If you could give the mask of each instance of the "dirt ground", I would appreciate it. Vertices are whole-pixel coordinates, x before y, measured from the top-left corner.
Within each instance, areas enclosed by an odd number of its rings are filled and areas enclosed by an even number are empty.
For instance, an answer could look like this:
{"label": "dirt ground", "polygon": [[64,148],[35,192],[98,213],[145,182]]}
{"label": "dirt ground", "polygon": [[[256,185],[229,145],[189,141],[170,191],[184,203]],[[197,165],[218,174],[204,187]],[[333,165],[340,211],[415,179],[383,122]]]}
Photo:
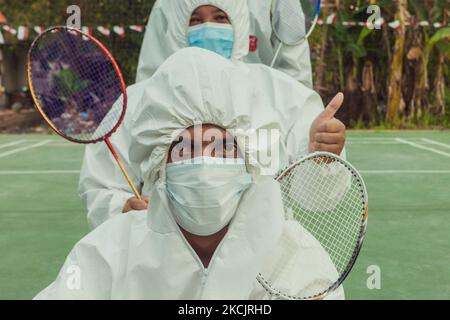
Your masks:
{"label": "dirt ground", "polygon": [[0,110],[0,133],[39,133],[47,131],[47,127],[44,121],[37,110],[31,109],[22,110],[18,112],[11,110],[5,109],[7,110]]}

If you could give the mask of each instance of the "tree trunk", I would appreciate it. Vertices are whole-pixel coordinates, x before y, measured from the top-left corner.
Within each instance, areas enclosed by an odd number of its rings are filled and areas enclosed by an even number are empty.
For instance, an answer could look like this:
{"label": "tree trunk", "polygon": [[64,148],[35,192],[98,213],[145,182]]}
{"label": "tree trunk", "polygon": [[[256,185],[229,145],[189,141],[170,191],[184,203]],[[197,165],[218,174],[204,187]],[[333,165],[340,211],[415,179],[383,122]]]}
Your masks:
{"label": "tree trunk", "polygon": [[405,40],[405,21],[407,10],[407,0],[398,0],[396,19],[399,21],[400,25],[396,33],[396,37],[393,55],[392,56],[392,62],[390,70],[388,93],[388,100],[386,116],[386,122],[393,124],[398,124],[400,113],[404,104],[402,96],[402,79],[403,63]]}
{"label": "tree trunk", "polygon": [[0,49],[0,110],[6,108],[6,89],[3,85],[3,54],[1,46]]}
{"label": "tree trunk", "polygon": [[405,116],[409,119],[419,120],[422,115],[422,113],[426,107],[426,98],[428,90],[427,72],[427,67],[428,65],[426,55],[423,49],[425,46],[425,35],[423,34],[420,26],[416,24],[406,32],[406,37],[405,50],[408,48],[407,58],[404,65],[403,76],[403,97],[406,105],[405,112]]}
{"label": "tree trunk", "polygon": [[363,102],[362,119],[365,124],[369,125],[372,123],[377,123],[379,119],[378,120],[377,113],[378,115],[377,108],[378,103],[377,98],[377,92],[375,83],[373,62],[370,60],[366,60],[363,68],[362,75],[362,84]]}
{"label": "tree trunk", "polygon": [[[325,81],[326,63],[325,61],[326,57],[328,38],[328,26],[325,22],[322,26],[321,36],[320,53],[318,57],[317,65],[315,75],[315,87],[317,91],[322,94],[325,93],[326,87]],[[323,13],[322,17],[326,18],[328,14],[328,7],[327,0],[323,0],[323,7],[322,11]]]}
{"label": "tree trunk", "polygon": [[[446,86],[444,68],[445,63],[446,59],[444,55],[440,51],[436,62],[438,63],[434,85],[434,89],[436,93],[436,106],[435,111],[437,115],[445,116],[446,112],[445,99],[445,90]],[[443,16],[443,20],[444,26],[448,24],[449,13],[448,9],[444,9]]]}
{"label": "tree trunk", "polygon": [[[429,57],[429,53],[425,51],[422,56],[419,72],[419,84],[417,88],[415,100],[416,110],[415,114],[416,118],[420,118],[424,112],[430,112],[430,110],[424,110],[429,109],[428,96],[430,90],[429,85],[428,77]],[[423,48],[427,41],[427,37],[423,34]]]}
{"label": "tree trunk", "polygon": [[436,99],[436,112],[438,115],[445,116],[446,112],[445,99],[445,85],[446,87],[444,72],[444,67],[445,59],[444,55],[440,53],[439,56],[438,61],[438,65],[436,73],[435,83]]}
{"label": "tree trunk", "polygon": [[354,73],[350,70],[347,74],[345,82],[345,87],[343,91],[345,96],[345,103],[344,107],[340,109],[336,115],[337,118],[341,120],[348,126],[353,126],[359,122],[362,118],[362,116],[364,105],[362,94],[358,84],[357,80],[354,76]]}

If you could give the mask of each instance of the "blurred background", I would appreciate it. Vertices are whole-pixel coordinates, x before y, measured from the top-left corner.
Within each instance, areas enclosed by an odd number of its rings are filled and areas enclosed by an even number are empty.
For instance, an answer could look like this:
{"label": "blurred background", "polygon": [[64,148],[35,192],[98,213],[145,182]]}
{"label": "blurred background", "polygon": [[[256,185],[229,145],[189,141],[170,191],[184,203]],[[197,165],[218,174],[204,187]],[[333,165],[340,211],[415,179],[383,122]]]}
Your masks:
{"label": "blurred background", "polygon": [[[310,39],[315,88],[327,102],[337,91],[344,91],[347,99],[339,117],[351,128],[405,129],[428,128],[450,128],[449,92],[450,80],[449,69],[450,49],[449,0],[322,0],[321,20]],[[81,21],[85,31],[91,33],[103,43],[108,46],[119,63],[128,86],[134,83],[140,48],[148,18],[154,1],[150,0],[131,0],[123,1],[101,0],[96,1],[82,0],[73,1],[57,0],[0,0],[0,94],[0,132],[43,131],[43,127],[35,128],[40,118],[32,111],[26,116],[17,111],[30,108],[32,103],[28,92],[26,78],[26,53],[33,39],[44,29],[53,25],[65,24],[68,17],[66,10],[69,5],[76,4],[81,8]],[[383,21],[381,29],[368,29],[365,25],[371,15],[367,13],[368,6],[375,4],[380,7]]]}

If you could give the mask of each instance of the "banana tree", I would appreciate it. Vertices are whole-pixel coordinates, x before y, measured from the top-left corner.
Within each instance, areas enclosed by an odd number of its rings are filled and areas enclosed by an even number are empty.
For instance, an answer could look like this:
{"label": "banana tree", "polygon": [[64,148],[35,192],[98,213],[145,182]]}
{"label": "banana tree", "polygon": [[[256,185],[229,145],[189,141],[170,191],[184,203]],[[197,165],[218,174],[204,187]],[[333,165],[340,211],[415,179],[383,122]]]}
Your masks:
{"label": "banana tree", "polygon": [[402,94],[402,77],[405,42],[405,24],[408,13],[408,4],[407,0],[397,0],[397,9],[396,18],[399,22],[399,26],[395,33],[395,44],[393,50],[392,60],[390,68],[390,72],[388,88],[388,97],[386,115],[386,122],[393,125],[398,126],[400,125],[400,113],[404,107],[404,102]]}
{"label": "banana tree", "polygon": [[[420,117],[422,111],[445,115],[445,103],[444,99],[445,93],[445,82],[444,73],[445,61],[449,54],[449,44],[450,28],[448,27],[441,29],[435,30],[429,27],[421,28],[423,40],[422,45],[411,48],[408,55],[415,59],[419,60],[418,78],[413,85],[414,98],[411,103],[416,117]],[[445,4],[446,0],[428,1],[410,0],[410,5],[415,14],[421,21],[441,22],[445,25],[448,20],[448,10]],[[430,96],[429,72],[432,67],[430,62],[434,51],[438,54],[435,60],[436,70],[434,84],[435,100],[432,104],[429,98]]]}
{"label": "banana tree", "polygon": [[[316,90],[322,93],[326,90],[325,77],[325,73],[327,65],[325,60],[327,51],[328,37],[328,24],[323,24],[320,31],[320,41],[319,48],[318,53],[319,51],[318,57],[316,61],[316,65],[314,81],[315,87]],[[328,16],[329,0],[323,0],[322,3],[321,13],[324,18]]]}
{"label": "banana tree", "polygon": [[332,45],[332,51],[330,56],[334,60],[335,70],[334,68],[336,82],[339,84],[339,90],[343,90],[346,95],[346,107],[344,108],[348,114],[346,117],[349,123],[362,120],[365,125],[370,123],[375,124],[379,121],[378,112],[378,99],[379,91],[385,88],[378,85],[376,79],[383,79],[376,65],[383,65],[387,59],[386,51],[380,44],[383,40],[383,33],[377,29],[370,29],[366,27],[360,28],[350,27],[344,24],[345,21],[367,21],[369,17],[367,10],[368,6],[372,4],[376,4],[383,8],[383,12],[392,6],[390,1],[380,0],[361,1],[353,0],[345,0],[341,2],[341,6],[337,12],[337,23],[330,27],[329,33]]}
{"label": "banana tree", "polygon": [[[445,100],[446,90],[450,84],[446,82],[445,73],[449,71],[449,67],[446,61],[450,61],[450,27],[445,28],[437,31],[431,38],[426,47],[426,53],[431,54],[433,47],[437,48],[437,56],[436,61],[437,67],[435,73],[434,89],[436,97],[434,112],[439,115],[444,116],[446,112]],[[447,26],[450,19],[450,12],[447,0],[438,0],[433,8],[432,7],[431,13],[433,21],[442,23]]]}
{"label": "banana tree", "polygon": [[424,60],[428,63],[431,52],[433,47],[437,47],[439,52],[438,51],[437,66],[436,75],[434,84],[436,95],[436,103],[435,112],[442,116],[446,114],[445,101],[445,88],[446,88],[444,71],[445,65],[445,60],[450,61],[450,27],[442,29],[438,31],[432,36],[425,49]]}

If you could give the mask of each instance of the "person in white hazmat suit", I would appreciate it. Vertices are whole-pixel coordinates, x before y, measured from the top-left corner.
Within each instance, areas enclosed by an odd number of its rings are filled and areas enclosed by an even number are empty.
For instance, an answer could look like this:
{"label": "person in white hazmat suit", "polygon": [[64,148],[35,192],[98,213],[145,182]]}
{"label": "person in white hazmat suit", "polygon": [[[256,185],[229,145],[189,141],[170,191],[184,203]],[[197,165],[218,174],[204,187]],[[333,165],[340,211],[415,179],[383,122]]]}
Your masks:
{"label": "person in white hazmat suit", "polygon": [[[159,66],[174,52],[179,49],[177,45],[166,40],[169,29],[169,23],[175,21],[173,5],[177,1],[167,0],[157,0],[154,5],[147,25],[140,54],[136,82],[145,80],[152,76]],[[273,0],[246,0],[250,16],[250,38],[251,36],[250,52],[242,58],[242,61],[250,63],[261,63],[269,66],[273,60],[279,41],[272,32],[272,26],[271,19]],[[289,75],[309,88],[313,87],[312,71],[309,44],[307,40],[296,46],[283,46],[275,63],[274,68]],[[217,2],[214,5],[220,6],[222,4]],[[229,3],[233,5],[234,0]],[[222,8],[227,9],[224,5]]]}
{"label": "person in white hazmat suit", "polygon": [[[229,59],[235,64],[246,67],[244,76],[233,80],[237,84],[253,83],[260,91],[253,104],[253,114],[258,113],[260,97],[264,97],[265,103],[270,102],[282,113],[287,114],[292,106],[300,107],[300,102],[295,100],[294,91],[306,96],[315,94],[316,99],[306,101],[307,105],[301,107],[312,109],[323,104],[314,92],[283,73],[261,64],[246,64],[240,61],[249,53],[249,20],[246,0],[167,0],[172,6],[170,19],[167,23],[167,31],[159,52],[166,57],[159,60],[161,64],[172,53],[189,46],[197,46],[206,48]],[[131,119],[139,110],[139,98],[149,79],[127,88],[128,100],[128,108],[127,113],[120,127],[110,140],[124,163],[134,183],[142,193],[145,200],[141,201],[136,199],[107,148],[104,144],[90,145],[86,147],[80,178],[80,195],[88,212],[89,227],[94,228],[113,216],[133,210],[146,210],[148,203],[148,195],[142,188],[143,180],[139,169],[130,162],[127,151],[131,138],[130,134],[132,127]],[[292,133],[292,143],[286,146],[295,158],[313,151],[326,151],[341,154],[345,139],[345,126],[339,121],[331,117],[315,122],[315,126],[311,127],[314,118],[303,119],[306,127],[297,127]],[[285,130],[294,119],[286,116]],[[338,97],[337,106],[342,102],[342,97]],[[238,95],[234,99],[241,99]]]}
{"label": "person in white hazmat suit", "polygon": [[[41,299],[275,299],[259,283],[256,278],[259,272],[288,294],[301,295],[303,291],[336,277],[336,271],[329,257],[317,241],[297,223],[285,219],[279,184],[271,176],[261,175],[261,168],[257,163],[250,165],[246,159],[247,150],[245,144],[247,132],[270,129],[280,130],[280,144],[285,145],[295,142],[288,133],[293,127],[285,128],[286,117],[295,117],[302,126],[307,119],[323,112],[319,104],[310,109],[307,100],[321,99],[316,95],[292,91],[301,106],[290,105],[288,114],[281,113],[271,102],[258,97],[259,92],[250,82],[236,83],[236,79],[248,77],[246,65],[237,65],[207,50],[196,48],[186,48],[171,56],[146,85],[139,102],[142,106],[132,119],[133,125],[129,155],[132,162],[139,166],[144,178],[144,189],[148,189],[152,199],[148,211],[134,211],[126,215],[119,215],[102,224],[75,245],[55,281],[34,298]],[[344,294],[341,286],[328,299],[344,299]],[[287,148],[280,148],[280,156],[284,159],[289,157]],[[259,110],[252,106],[259,103]]]}

